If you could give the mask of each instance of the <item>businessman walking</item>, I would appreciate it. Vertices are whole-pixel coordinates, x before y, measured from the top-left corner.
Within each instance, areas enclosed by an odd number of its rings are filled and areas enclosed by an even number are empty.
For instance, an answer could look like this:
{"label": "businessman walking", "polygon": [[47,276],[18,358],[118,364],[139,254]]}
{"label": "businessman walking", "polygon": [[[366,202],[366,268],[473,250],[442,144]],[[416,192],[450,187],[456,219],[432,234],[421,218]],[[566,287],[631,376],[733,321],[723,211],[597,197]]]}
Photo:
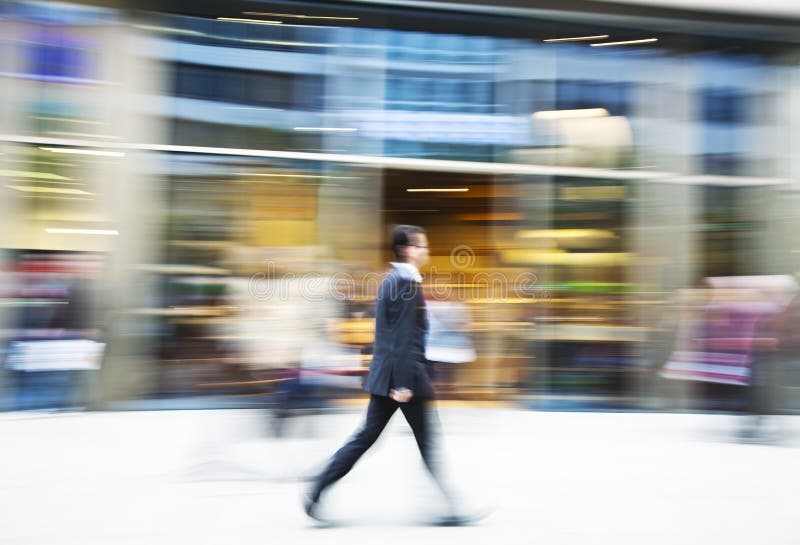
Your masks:
{"label": "businessman walking", "polygon": [[399,408],[410,426],[426,467],[448,502],[450,513],[436,522],[447,525],[467,524],[466,518],[455,513],[452,496],[443,482],[435,452],[436,416],[430,404],[435,391],[424,367],[425,341],[428,325],[419,269],[428,259],[428,242],[424,228],[400,224],[392,232],[392,248],[397,261],[379,288],[377,299],[374,354],[363,388],[371,394],[365,421],[358,432],[334,455],[320,475],[314,481],[304,499],[305,512],[313,519],[323,520],[319,512],[320,498],[329,487],[346,475],[360,458],[376,441],[395,412]]}

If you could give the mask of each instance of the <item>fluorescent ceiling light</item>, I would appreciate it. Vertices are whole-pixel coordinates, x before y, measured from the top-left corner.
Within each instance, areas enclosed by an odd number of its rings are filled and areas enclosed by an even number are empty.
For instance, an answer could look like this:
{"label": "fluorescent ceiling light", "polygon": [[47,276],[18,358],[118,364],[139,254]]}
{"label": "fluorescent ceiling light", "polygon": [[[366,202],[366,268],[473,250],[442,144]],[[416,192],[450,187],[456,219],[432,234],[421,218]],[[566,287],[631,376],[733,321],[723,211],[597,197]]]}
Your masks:
{"label": "fluorescent ceiling light", "polygon": [[88,149],[66,148],[39,147],[39,149],[56,153],[75,154],[99,156],[120,157],[124,157],[126,153],[120,152]]}
{"label": "fluorescent ceiling light", "polygon": [[659,40],[656,38],[647,38],[649,39],[632,40],[628,41],[610,42],[598,43],[594,44],[590,44],[591,47],[606,47],[624,45],[651,43],[657,42]]}
{"label": "fluorescent ceiling light", "polygon": [[282,21],[272,20],[260,20],[254,19],[236,18],[218,17],[217,20],[227,22],[236,22],[254,24],[258,24],[273,25],[282,24]]}
{"label": "fluorescent ceiling light", "polygon": [[609,38],[609,35],[598,35],[594,36],[588,36],[574,37],[551,39],[546,39],[542,42],[549,43],[569,42],[582,41],[587,41],[605,39]]}
{"label": "fluorescent ceiling light", "polygon": [[553,119],[576,118],[601,117],[608,116],[609,112],[604,108],[592,108],[590,109],[560,110],[546,111],[541,111],[533,113],[533,118],[538,119]]}
{"label": "fluorescent ceiling light", "polygon": [[51,234],[75,234],[98,235],[107,235],[114,236],[119,235],[119,231],[115,230],[91,229],[63,228],[48,228],[44,230]]}
{"label": "fluorescent ceiling light", "polygon": [[406,192],[466,192],[470,190],[467,188],[409,188]]}
{"label": "fluorescent ceiling light", "polygon": [[276,17],[291,18],[312,19],[335,20],[346,20],[355,21],[360,19],[357,17],[346,17],[324,16],[319,16],[296,14],[273,13],[255,12],[243,12],[244,15],[250,15],[263,16]]}

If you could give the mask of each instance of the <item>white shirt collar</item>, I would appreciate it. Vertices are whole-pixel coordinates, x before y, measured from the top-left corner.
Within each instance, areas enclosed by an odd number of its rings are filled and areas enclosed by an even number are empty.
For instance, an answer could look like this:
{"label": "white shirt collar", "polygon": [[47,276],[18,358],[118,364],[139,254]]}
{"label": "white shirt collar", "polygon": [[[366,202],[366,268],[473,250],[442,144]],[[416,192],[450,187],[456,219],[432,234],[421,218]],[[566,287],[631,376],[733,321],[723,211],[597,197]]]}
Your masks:
{"label": "white shirt collar", "polygon": [[422,277],[418,269],[413,265],[409,263],[401,262],[391,262],[390,264],[395,268],[403,279],[410,280],[420,283],[422,282]]}

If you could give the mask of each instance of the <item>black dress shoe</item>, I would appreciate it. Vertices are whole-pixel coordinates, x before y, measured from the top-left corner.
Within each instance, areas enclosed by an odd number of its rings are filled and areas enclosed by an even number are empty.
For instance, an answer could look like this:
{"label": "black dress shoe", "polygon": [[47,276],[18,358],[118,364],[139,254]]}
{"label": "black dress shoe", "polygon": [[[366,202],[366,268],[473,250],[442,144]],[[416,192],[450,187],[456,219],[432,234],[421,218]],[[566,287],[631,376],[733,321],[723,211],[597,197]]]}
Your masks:
{"label": "black dress shoe", "polygon": [[436,526],[449,527],[464,526],[470,524],[470,521],[466,517],[455,515],[448,515],[433,520],[432,525]]}
{"label": "black dress shoe", "polygon": [[304,491],[302,498],[302,502],[304,511],[309,517],[314,518],[318,510],[319,501],[313,499],[310,493]]}
{"label": "black dress shoe", "polygon": [[437,526],[453,527],[462,526],[468,526],[477,523],[492,513],[494,509],[485,508],[484,509],[468,513],[452,514],[446,515],[433,520],[432,525]]}
{"label": "black dress shoe", "polygon": [[310,492],[303,493],[303,507],[306,514],[315,521],[325,524],[330,522],[320,514],[320,503],[319,499],[314,499]]}

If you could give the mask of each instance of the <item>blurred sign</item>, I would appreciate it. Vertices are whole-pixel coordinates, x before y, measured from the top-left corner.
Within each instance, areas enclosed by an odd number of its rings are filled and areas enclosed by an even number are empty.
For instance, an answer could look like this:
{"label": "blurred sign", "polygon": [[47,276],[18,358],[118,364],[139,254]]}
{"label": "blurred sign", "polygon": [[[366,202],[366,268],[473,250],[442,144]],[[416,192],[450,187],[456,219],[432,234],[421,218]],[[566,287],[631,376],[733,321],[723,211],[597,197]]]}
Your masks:
{"label": "blurred sign", "polygon": [[530,123],[527,117],[456,113],[389,111],[352,111],[343,115],[344,122],[349,127],[357,127],[360,135],[372,138],[413,141],[507,145],[528,145],[530,141]]}
{"label": "blurred sign", "polygon": [[99,369],[105,344],[85,339],[71,339],[67,340],[53,340],[17,341],[10,343],[7,365],[9,369],[24,371],[43,371],[86,370]]}

